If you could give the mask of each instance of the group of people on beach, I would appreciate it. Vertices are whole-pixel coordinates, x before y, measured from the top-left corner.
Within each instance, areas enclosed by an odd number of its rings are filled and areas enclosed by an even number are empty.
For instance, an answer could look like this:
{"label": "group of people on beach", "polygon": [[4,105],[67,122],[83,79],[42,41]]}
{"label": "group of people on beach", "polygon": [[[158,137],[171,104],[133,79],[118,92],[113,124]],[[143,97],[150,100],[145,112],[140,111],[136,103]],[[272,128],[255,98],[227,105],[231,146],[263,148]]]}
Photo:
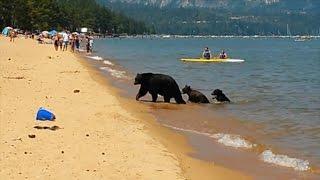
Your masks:
{"label": "group of people on beach", "polygon": [[62,33],[54,36],[52,37],[55,50],[58,51],[60,47],[61,52],[62,51],[67,51],[68,49],[68,45],[70,45],[72,53],[73,52],[76,50],[79,51],[80,47],[80,39],[78,35],[79,34],[72,34],[65,32]]}
{"label": "group of people on beach", "polygon": [[[54,48],[57,52],[60,48],[61,51],[67,51],[69,46],[72,52],[80,52],[81,50],[81,43],[83,46],[83,51],[86,51],[87,55],[93,52],[93,46],[94,40],[93,42],[94,37],[90,34],[88,35],[82,34],[75,32],[71,33],[68,31],[63,31],[59,33],[55,32],[54,34],[49,34],[48,31],[43,31],[42,33],[36,32],[32,33],[28,31],[22,31],[18,29],[14,29],[10,27],[11,28],[8,27],[6,33],[2,32],[2,34],[9,38],[10,42],[14,42],[19,33],[24,35],[25,39],[30,38],[34,39],[35,38],[39,44],[43,44],[47,43],[51,44],[52,42],[54,46]],[[38,34],[37,36],[35,35]],[[47,41],[50,40],[49,42]]]}
{"label": "group of people on beach", "polygon": [[[208,47],[205,47],[204,52],[203,50],[202,57],[205,59],[210,59],[214,57],[213,54]],[[227,54],[223,49],[219,56],[219,59],[226,59],[228,58]]]}
{"label": "group of people on beach", "polygon": [[78,53],[80,50],[80,46],[81,42],[85,40],[86,46],[86,52],[88,53],[92,53],[93,49],[93,39],[91,36],[87,36],[83,37],[79,34],[77,33],[61,32],[63,33],[55,34],[57,35],[53,36],[54,47],[56,51],[58,51],[60,46],[60,50],[65,51],[69,50],[68,49],[69,44],[72,52],[75,52],[75,49]]}

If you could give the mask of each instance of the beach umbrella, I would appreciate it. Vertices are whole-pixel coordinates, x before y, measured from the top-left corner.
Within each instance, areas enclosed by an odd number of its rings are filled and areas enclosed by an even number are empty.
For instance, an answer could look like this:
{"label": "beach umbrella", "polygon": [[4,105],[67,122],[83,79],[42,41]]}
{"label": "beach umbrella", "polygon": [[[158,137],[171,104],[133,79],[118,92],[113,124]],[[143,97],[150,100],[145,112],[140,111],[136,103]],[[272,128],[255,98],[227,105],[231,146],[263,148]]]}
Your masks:
{"label": "beach umbrella", "polygon": [[2,32],[3,35],[8,36],[8,35],[10,31],[10,30],[14,29],[11,27],[5,27]]}
{"label": "beach umbrella", "polygon": [[57,35],[57,31],[55,30],[53,30],[49,32],[49,35],[53,36]]}
{"label": "beach umbrella", "polygon": [[42,33],[40,33],[44,36],[42,37],[48,38],[49,36],[49,32],[47,31],[42,31]]}

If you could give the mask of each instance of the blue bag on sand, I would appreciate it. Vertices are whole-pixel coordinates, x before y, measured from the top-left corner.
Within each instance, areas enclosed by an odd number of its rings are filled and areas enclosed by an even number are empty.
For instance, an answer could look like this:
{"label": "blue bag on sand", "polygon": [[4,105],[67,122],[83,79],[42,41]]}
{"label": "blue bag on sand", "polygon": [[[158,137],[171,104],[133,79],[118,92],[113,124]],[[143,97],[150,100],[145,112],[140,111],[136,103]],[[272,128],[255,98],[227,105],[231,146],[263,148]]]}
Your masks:
{"label": "blue bag on sand", "polygon": [[49,111],[42,107],[40,107],[37,113],[36,120],[47,121],[45,120],[51,121],[55,120],[55,115]]}

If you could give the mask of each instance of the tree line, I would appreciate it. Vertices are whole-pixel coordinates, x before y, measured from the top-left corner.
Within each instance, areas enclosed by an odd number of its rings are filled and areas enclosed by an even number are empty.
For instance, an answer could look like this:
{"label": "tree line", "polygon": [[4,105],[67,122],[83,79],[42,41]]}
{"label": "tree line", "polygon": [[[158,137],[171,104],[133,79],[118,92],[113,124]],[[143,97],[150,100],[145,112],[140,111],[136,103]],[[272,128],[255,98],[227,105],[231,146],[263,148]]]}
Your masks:
{"label": "tree line", "polygon": [[[104,0],[99,0],[115,12],[122,12],[131,17],[144,22],[153,28],[157,33],[162,34],[200,35],[288,35],[287,30],[287,24],[289,27],[292,35],[320,35],[320,26],[319,21],[320,15],[320,11],[311,10],[306,12],[296,11],[285,11],[274,5],[276,7],[266,6],[257,7],[250,9],[244,7],[235,5],[239,9],[227,9],[219,8],[215,9],[211,8],[173,8],[169,7],[161,8],[153,6],[145,6],[140,4],[108,3]],[[290,3],[295,7],[299,5],[299,4]]]}
{"label": "tree line", "polygon": [[7,26],[11,26],[17,28],[25,30],[33,31],[37,30],[41,31],[46,30],[62,30],[66,29],[72,31],[76,31],[83,27],[87,27],[95,32],[121,34],[119,33],[136,34],[151,33],[151,30],[143,23],[132,19],[121,14],[110,11],[107,7],[98,5],[94,0],[0,0],[0,25],[1,29]]}

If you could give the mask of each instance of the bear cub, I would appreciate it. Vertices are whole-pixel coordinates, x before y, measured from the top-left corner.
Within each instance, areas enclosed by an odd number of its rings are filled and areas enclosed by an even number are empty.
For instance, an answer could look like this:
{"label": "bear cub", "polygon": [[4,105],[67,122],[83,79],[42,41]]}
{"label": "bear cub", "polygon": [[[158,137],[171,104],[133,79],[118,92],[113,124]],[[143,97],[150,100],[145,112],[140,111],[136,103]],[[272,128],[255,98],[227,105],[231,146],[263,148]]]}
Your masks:
{"label": "bear cub", "polygon": [[219,89],[215,89],[212,93],[211,95],[215,96],[212,98],[215,99],[219,102],[230,102],[229,98],[222,92],[223,91]]}
{"label": "bear cub", "polygon": [[186,85],[182,90],[182,94],[187,94],[189,97],[189,101],[195,103],[210,103],[206,96],[200,92],[196,90],[191,89],[191,87]]}

